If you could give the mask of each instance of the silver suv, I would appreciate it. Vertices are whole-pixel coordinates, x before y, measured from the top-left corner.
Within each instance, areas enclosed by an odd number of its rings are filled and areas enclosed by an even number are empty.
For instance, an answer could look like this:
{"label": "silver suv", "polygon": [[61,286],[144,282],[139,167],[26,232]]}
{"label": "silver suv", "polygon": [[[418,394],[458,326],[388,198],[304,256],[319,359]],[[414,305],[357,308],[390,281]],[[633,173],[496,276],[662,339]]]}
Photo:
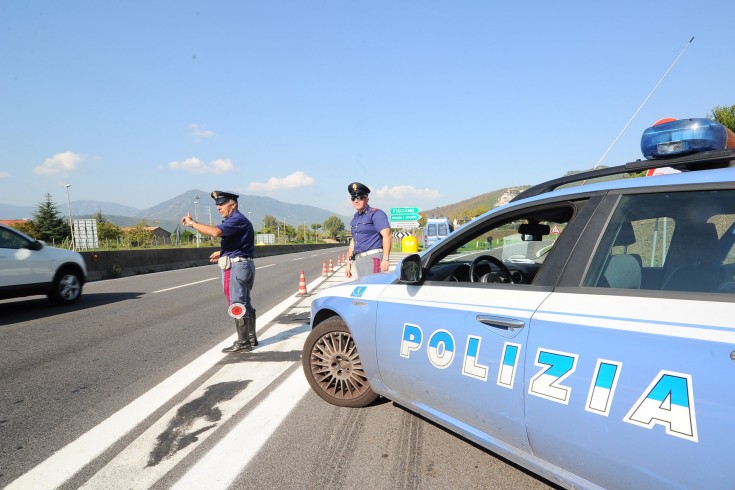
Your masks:
{"label": "silver suv", "polygon": [[86,279],[87,271],[83,258],[78,252],[48,246],[42,241],[36,240],[10,227],[0,225],[0,299],[46,294],[52,303],[60,305],[72,304],[79,300]]}

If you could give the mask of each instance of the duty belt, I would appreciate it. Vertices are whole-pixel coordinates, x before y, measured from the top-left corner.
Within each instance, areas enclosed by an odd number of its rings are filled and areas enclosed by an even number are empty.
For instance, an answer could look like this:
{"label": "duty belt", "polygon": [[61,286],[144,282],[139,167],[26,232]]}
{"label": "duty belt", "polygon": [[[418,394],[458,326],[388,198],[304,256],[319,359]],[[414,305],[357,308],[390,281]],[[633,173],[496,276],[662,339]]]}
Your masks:
{"label": "duty belt", "polygon": [[365,257],[371,255],[377,254],[383,252],[383,249],[372,249],[374,250],[370,250],[363,252],[355,254],[356,257]]}

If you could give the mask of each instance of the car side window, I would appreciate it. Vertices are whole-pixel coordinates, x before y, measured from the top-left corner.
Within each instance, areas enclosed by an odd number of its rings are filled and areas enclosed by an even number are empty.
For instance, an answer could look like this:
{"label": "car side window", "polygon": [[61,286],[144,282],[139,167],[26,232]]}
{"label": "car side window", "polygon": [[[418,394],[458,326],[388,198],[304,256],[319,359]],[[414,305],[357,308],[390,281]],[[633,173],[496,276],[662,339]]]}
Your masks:
{"label": "car side window", "polygon": [[0,248],[13,249],[18,249],[28,245],[27,241],[18,235],[8,230],[0,228]]}
{"label": "car side window", "polygon": [[583,286],[608,288],[700,292],[735,292],[733,277],[735,266],[733,247],[735,223],[735,190],[623,195],[605,231],[583,282]]}
{"label": "car side window", "polygon": [[485,224],[465,225],[470,227],[464,232],[461,227],[455,232],[454,236],[428,268],[427,280],[434,281],[515,284],[533,284],[535,278],[575,211],[574,205],[565,203],[551,208],[534,209],[521,213],[515,213],[511,216],[489,220]]}

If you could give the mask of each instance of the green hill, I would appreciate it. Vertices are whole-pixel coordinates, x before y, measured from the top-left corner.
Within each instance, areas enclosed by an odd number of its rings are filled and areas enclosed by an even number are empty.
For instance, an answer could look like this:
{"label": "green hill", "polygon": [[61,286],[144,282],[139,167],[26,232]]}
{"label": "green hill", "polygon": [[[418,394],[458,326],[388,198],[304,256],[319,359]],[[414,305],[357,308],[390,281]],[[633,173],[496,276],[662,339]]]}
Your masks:
{"label": "green hill", "polygon": [[423,217],[419,220],[422,227],[425,223],[427,218],[432,217],[448,217],[451,223],[456,219],[458,223],[462,224],[484,213],[497,206],[505,203],[511,198],[530,186],[521,186],[519,187],[509,187],[496,190],[483,194],[452,204],[423,211],[419,214]]}

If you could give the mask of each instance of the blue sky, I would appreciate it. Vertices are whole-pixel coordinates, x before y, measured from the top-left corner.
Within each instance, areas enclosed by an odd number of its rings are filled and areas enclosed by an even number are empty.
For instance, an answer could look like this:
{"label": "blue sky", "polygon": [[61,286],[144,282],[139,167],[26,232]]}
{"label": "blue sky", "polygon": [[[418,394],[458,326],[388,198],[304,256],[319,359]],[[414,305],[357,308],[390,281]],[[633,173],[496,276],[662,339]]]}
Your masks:
{"label": "blue sky", "polygon": [[735,65],[729,60],[735,34],[723,22],[735,13],[733,1],[542,2],[444,1],[30,1],[0,0],[0,204],[37,205],[47,192],[64,208],[68,183],[71,200],[93,200],[146,208],[193,189],[234,191],[351,214],[346,185],[355,179],[372,187],[371,205],[381,208],[417,206],[424,210],[452,203],[507,186],[535,184],[573,170],[593,168],[691,39],[696,37],[602,161],[607,166],[640,159],[640,133],[662,117],[704,117],[716,106],[735,105]]}

